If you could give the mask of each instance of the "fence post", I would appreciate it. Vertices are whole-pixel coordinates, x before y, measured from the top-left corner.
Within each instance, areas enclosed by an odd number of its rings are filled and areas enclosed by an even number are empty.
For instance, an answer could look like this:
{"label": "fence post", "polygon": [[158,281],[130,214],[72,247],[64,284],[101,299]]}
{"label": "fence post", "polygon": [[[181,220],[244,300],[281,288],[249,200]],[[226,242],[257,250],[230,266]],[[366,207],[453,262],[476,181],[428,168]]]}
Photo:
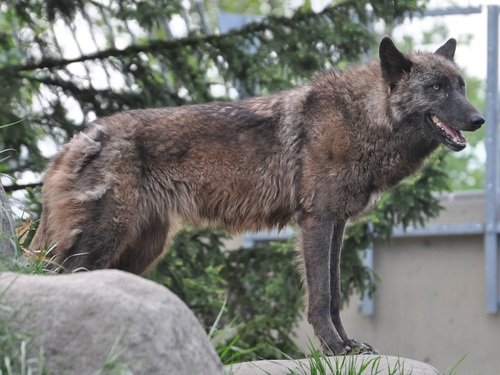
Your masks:
{"label": "fence post", "polygon": [[497,313],[499,309],[499,270],[500,266],[498,253],[499,237],[498,219],[499,219],[500,196],[498,179],[499,169],[499,146],[500,140],[498,134],[499,121],[498,116],[499,97],[498,70],[498,51],[499,35],[498,19],[500,7],[491,5],[487,7],[488,15],[487,29],[488,46],[487,55],[487,87],[486,91],[487,97],[486,130],[486,152],[487,156],[486,169],[485,205],[486,207],[484,248],[485,256],[485,281],[486,297],[485,306],[488,313]]}

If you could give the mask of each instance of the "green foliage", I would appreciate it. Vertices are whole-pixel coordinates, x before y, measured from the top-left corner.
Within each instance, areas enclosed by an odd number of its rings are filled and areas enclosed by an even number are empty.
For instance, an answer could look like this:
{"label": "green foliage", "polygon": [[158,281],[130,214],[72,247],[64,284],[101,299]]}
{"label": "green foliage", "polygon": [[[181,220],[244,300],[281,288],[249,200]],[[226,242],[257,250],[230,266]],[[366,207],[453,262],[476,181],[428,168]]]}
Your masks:
{"label": "green foliage", "polygon": [[219,3],[220,8],[227,12],[231,12],[236,14],[253,15],[260,15],[264,16],[275,15],[280,16],[286,11],[285,6],[285,2],[281,0],[273,0],[269,1],[257,0],[235,1],[229,0],[220,0]]}
{"label": "green foliage", "polygon": [[293,247],[286,244],[275,244],[247,249],[225,251],[223,241],[226,237],[223,232],[205,229],[197,230],[189,228],[180,232],[176,237],[167,255],[148,276],[152,279],[165,285],[180,297],[192,310],[208,331],[216,321],[224,334],[218,335],[218,346],[224,348],[222,352],[228,362],[238,359],[275,358],[278,353],[270,345],[288,353],[299,353],[292,340],[292,332],[296,326],[302,305],[302,294],[300,288],[300,278],[295,267]]}
{"label": "green foliage", "polygon": [[160,263],[149,273],[148,277],[166,286],[176,294],[190,307],[207,330],[215,321],[219,311],[223,305],[226,294],[227,282],[224,278],[227,266],[226,256],[223,252],[223,241],[226,237],[222,231],[212,231],[207,229],[197,230],[189,227],[177,234],[169,251]]}
{"label": "green foliage", "polygon": [[277,353],[273,346],[291,355],[299,353],[293,341],[293,331],[296,327],[299,316],[302,310],[303,297],[300,287],[300,277],[297,271],[294,246],[288,244],[273,243],[267,246],[259,246],[249,249],[243,249],[229,253],[228,257],[229,265],[227,279],[229,284],[228,295],[228,315],[237,319],[236,323],[241,323],[237,328],[239,337],[238,344],[246,348],[259,347],[257,354],[262,358],[276,358]]}

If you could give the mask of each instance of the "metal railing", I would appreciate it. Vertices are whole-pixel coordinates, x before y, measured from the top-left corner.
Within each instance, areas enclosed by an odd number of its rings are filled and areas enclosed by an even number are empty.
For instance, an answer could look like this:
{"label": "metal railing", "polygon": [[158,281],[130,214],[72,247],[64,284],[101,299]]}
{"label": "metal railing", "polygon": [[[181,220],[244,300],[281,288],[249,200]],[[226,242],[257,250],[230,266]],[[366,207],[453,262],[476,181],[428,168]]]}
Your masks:
{"label": "metal railing", "polygon": [[487,155],[485,197],[486,201],[485,234],[485,266],[486,310],[489,313],[498,313],[500,305],[499,289],[500,291],[499,237],[500,233],[498,225],[500,213],[499,154],[499,120],[498,116],[499,110],[499,84],[498,80],[499,48],[499,22],[500,6],[487,6],[488,17],[487,28],[488,45],[487,50],[487,87],[486,92],[487,96],[486,131],[486,149]]}

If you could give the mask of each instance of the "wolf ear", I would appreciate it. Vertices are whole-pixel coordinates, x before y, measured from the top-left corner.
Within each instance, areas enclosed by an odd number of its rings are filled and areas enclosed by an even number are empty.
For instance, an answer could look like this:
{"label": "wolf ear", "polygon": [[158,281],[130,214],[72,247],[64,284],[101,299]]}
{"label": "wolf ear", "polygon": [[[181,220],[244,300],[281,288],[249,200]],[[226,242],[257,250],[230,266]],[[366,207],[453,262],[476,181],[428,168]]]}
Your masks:
{"label": "wolf ear", "polygon": [[400,79],[404,72],[410,72],[413,63],[400,52],[389,37],[384,37],[381,42],[379,48],[379,54],[383,79],[392,86]]}
{"label": "wolf ear", "polygon": [[443,56],[450,60],[453,60],[456,48],[457,43],[455,39],[451,38],[442,46],[435,51],[435,54],[438,54]]}

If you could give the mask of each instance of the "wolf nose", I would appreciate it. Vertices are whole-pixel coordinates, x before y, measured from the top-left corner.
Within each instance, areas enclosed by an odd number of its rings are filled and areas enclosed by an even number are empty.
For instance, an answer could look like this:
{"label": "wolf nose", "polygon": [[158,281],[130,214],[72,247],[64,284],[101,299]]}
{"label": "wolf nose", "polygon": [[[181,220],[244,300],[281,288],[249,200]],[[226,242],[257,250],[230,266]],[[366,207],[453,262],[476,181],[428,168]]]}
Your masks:
{"label": "wolf nose", "polygon": [[483,117],[478,114],[473,114],[472,116],[471,114],[470,121],[471,125],[473,125],[478,128],[482,125],[484,124],[485,120]]}

